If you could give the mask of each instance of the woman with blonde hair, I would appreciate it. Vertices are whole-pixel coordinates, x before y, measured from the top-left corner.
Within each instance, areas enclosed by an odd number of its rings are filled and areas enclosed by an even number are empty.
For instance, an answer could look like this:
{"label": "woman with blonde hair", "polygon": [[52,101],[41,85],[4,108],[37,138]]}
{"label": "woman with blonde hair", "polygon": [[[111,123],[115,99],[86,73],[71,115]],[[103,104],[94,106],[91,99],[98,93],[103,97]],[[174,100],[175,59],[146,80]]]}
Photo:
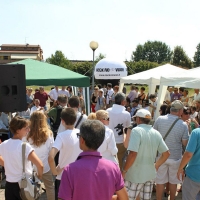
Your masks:
{"label": "woman with blonde hair", "polygon": [[118,161],[116,157],[118,150],[116,146],[115,138],[114,135],[113,131],[109,128],[108,127],[109,123],[109,119],[108,112],[104,110],[98,110],[96,113],[96,119],[100,121],[104,124],[105,128],[105,137],[103,142],[99,148],[98,149],[98,150],[102,155],[103,158],[110,160],[118,164]]}
{"label": "woman with blonde hair", "polygon": [[97,102],[98,96],[99,87],[95,87],[91,97],[91,108],[92,112],[96,113],[95,112],[95,107]]}
{"label": "woman with blonde hair", "polygon": [[96,120],[96,113],[92,112],[88,115],[87,119],[90,120]]}
{"label": "woman with blonde hair", "polygon": [[36,155],[40,158],[43,163],[44,167],[42,179],[44,183],[46,189],[47,199],[50,200],[55,200],[55,196],[54,185],[53,177],[48,163],[48,156],[54,142],[52,131],[50,129],[47,123],[47,119],[43,112],[39,111],[34,111],[30,118],[31,125],[30,123],[30,131],[28,135],[27,136],[27,140],[31,146],[32,146],[35,151]]}

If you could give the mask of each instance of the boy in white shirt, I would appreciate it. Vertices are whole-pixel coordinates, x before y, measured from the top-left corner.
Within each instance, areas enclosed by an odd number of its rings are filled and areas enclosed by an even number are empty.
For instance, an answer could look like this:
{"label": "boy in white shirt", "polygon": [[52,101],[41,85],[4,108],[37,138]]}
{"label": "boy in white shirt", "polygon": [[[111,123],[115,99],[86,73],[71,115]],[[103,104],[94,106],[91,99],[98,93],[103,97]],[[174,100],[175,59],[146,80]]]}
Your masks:
{"label": "boy in white shirt", "polygon": [[40,110],[44,111],[44,108],[40,106],[40,100],[39,99],[35,99],[34,102],[35,106],[34,106],[31,108],[30,115],[35,111],[40,111]]}
{"label": "boy in white shirt", "polygon": [[[62,172],[65,166],[75,161],[80,153],[81,153],[81,149],[79,147],[79,140],[77,137],[77,133],[79,133],[79,129],[74,129],[74,124],[76,120],[76,112],[71,108],[65,108],[61,113],[61,119],[62,123],[65,128],[65,131],[58,134],[51,150],[49,154],[49,156],[48,161],[53,175],[57,175],[55,183],[55,199],[58,199],[58,193]],[[59,161],[57,167],[55,164],[54,158],[58,152],[60,152],[59,157]]]}

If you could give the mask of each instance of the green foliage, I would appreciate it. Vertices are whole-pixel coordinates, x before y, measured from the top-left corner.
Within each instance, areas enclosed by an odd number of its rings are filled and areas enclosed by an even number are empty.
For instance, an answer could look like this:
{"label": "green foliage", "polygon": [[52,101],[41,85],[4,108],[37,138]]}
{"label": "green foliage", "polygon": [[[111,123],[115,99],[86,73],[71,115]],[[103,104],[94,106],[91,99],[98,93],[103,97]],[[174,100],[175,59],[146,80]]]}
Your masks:
{"label": "green foliage", "polygon": [[95,61],[96,63],[100,61],[101,59],[106,58],[106,55],[105,55],[101,53],[99,53],[98,57],[97,55]]}
{"label": "green foliage", "polygon": [[165,43],[158,41],[148,41],[143,45],[139,44],[136,48],[135,52],[134,50],[131,57],[132,61],[133,61],[137,62],[142,60],[143,61],[158,62],[156,63],[170,62],[172,54],[172,53],[169,46],[168,47]]}
{"label": "green foliage", "polygon": [[128,75],[133,75],[131,74],[137,73],[151,69],[156,67],[160,65],[159,64],[155,62],[143,61],[136,62],[128,61],[130,62],[125,62],[127,66],[128,71]]}
{"label": "green foliage", "polygon": [[194,59],[194,67],[199,67],[200,65],[200,43],[199,43],[196,48],[198,50],[195,52]]}
{"label": "green foliage", "polygon": [[74,62],[76,63],[72,63],[72,71],[76,72],[83,75],[91,77],[93,72],[93,63],[91,62]]}
{"label": "green foliage", "polygon": [[186,54],[182,47],[180,46],[176,46],[174,49],[172,61],[172,64],[176,66],[179,66],[191,69],[192,67],[193,69],[193,64],[191,60]]}
{"label": "green foliage", "polygon": [[67,58],[62,52],[63,51],[56,51],[55,54],[52,54],[51,57],[47,58],[46,61],[47,62],[51,64],[57,65],[64,68],[68,69],[72,69],[72,67],[71,63]]}

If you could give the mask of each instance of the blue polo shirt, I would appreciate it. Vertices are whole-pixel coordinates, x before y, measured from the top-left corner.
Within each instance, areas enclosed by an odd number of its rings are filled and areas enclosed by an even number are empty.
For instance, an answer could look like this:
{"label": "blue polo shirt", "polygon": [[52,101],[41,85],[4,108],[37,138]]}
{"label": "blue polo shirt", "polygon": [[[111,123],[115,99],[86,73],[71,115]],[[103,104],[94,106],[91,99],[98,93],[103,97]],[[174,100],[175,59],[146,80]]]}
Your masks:
{"label": "blue polo shirt", "polygon": [[193,130],[190,136],[186,149],[187,152],[193,153],[193,155],[186,168],[186,174],[189,178],[195,182],[200,182],[200,129],[198,128]]}

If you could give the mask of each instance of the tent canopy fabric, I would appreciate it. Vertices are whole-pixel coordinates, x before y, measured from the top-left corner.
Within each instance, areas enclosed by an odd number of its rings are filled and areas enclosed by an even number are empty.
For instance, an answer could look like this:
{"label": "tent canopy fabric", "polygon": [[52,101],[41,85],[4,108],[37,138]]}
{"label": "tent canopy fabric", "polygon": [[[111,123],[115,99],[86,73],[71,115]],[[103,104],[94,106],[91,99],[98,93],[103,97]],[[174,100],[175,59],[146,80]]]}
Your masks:
{"label": "tent canopy fabric", "polygon": [[174,74],[170,76],[166,76],[166,75],[161,77],[160,82],[161,85],[166,85],[183,87],[192,88],[200,88],[200,67],[198,67],[186,71],[179,74]]}
{"label": "tent canopy fabric", "polygon": [[155,68],[138,73],[132,75],[126,76],[128,77],[123,77],[120,79],[120,83],[129,83],[146,84],[150,85],[153,80],[154,84],[159,85],[160,83],[160,77],[164,75],[168,75],[177,74],[184,72],[186,70],[179,67],[174,66],[170,64],[164,64],[166,65],[159,66]]}
{"label": "tent canopy fabric", "polygon": [[90,81],[89,77],[85,76],[82,75],[56,65],[51,64],[35,60],[29,59],[19,61],[10,63],[8,64],[21,64],[25,65],[26,80],[26,84],[27,86],[34,85],[40,85],[44,86],[53,85],[63,86],[70,85],[78,87],[89,87],[90,85]]}
{"label": "tent canopy fabric", "polygon": [[[172,75],[168,76],[162,76],[160,80],[160,86],[158,96],[158,105],[157,103],[158,108],[161,106],[165,96],[165,92],[167,88],[167,86],[173,86],[191,88],[200,88],[200,80],[199,76],[200,72],[200,67],[196,67],[198,68],[194,68],[181,73],[176,73]],[[159,112],[157,108],[156,113],[156,119],[159,115]]]}
{"label": "tent canopy fabric", "polygon": [[120,92],[123,86],[122,84],[127,83],[143,84],[147,84],[149,87],[149,94],[153,94],[155,91],[156,85],[160,85],[160,80],[161,76],[166,75],[179,74],[185,72],[186,70],[179,67],[174,66],[170,64],[164,64],[166,65],[159,66],[155,68],[138,73],[131,75],[130,75],[126,77],[122,77],[120,80]]}

